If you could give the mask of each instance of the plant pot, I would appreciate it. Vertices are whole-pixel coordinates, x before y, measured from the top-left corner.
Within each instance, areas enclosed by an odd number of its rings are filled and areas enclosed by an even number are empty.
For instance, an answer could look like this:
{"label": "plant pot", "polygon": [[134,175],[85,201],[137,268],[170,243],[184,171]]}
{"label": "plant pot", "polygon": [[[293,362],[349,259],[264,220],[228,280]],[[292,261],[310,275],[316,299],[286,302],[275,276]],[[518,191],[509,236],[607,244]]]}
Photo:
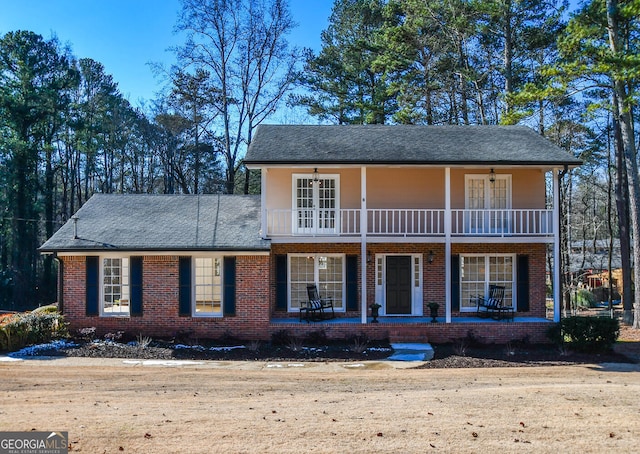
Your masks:
{"label": "plant pot", "polygon": [[373,318],[373,319],[371,323],[378,323],[377,317],[379,316],[379,307],[371,307],[371,314]]}
{"label": "plant pot", "polygon": [[437,315],[439,307],[439,306],[435,305],[437,306],[429,306],[430,311],[430,315],[432,318],[431,323],[437,323]]}

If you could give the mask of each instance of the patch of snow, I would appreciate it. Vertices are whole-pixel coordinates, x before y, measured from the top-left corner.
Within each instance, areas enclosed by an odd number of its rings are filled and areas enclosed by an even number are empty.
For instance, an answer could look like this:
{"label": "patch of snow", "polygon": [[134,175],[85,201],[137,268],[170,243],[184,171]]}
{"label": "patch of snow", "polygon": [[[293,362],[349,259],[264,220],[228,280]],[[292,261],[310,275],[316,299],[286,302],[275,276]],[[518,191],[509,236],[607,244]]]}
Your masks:
{"label": "patch of snow", "polygon": [[124,360],[123,363],[126,364],[138,365],[147,366],[179,366],[196,365],[200,365],[204,364],[203,362],[184,360],[129,360]]}
{"label": "patch of snow", "polygon": [[0,356],[0,362],[10,362],[23,361],[23,358],[15,358],[8,356]]}
{"label": "patch of snow", "polygon": [[78,347],[78,344],[65,340],[57,340],[49,343],[29,346],[17,351],[9,353],[8,356],[12,358],[20,358],[37,356],[41,356],[45,353],[50,353],[65,349]]}

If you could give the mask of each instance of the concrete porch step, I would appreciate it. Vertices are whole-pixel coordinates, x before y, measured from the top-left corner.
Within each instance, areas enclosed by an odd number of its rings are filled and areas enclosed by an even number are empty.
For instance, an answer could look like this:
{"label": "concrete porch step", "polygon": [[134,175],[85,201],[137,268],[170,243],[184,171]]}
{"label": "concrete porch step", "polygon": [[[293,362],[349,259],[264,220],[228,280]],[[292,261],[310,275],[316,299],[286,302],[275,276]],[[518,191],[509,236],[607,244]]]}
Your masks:
{"label": "concrete porch step", "polygon": [[434,356],[434,351],[432,347],[429,343],[417,343],[391,343],[391,346],[395,352],[387,359],[394,361],[430,361]]}

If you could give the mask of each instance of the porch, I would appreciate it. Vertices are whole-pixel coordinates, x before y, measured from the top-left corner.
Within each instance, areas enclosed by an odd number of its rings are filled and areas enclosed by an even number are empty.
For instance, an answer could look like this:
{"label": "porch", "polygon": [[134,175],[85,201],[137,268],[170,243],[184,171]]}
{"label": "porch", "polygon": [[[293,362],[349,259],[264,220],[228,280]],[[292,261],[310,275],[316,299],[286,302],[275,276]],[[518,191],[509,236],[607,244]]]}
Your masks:
{"label": "porch", "polygon": [[297,318],[277,318],[270,321],[269,329],[271,333],[285,330],[294,335],[303,337],[314,332],[323,331],[327,338],[347,338],[351,336],[364,334],[371,339],[388,339],[392,341],[413,341],[437,343],[445,343],[471,336],[481,342],[503,344],[508,342],[523,341],[534,343],[549,343],[545,332],[553,324],[552,320],[540,317],[521,317],[515,316],[513,321],[486,319],[473,316],[451,317],[451,323],[445,323],[445,317],[437,317],[437,322],[432,324],[431,317],[383,317],[378,317],[378,323],[372,323],[372,317],[367,317],[367,324],[362,324],[360,317],[345,317],[313,322],[301,321]]}

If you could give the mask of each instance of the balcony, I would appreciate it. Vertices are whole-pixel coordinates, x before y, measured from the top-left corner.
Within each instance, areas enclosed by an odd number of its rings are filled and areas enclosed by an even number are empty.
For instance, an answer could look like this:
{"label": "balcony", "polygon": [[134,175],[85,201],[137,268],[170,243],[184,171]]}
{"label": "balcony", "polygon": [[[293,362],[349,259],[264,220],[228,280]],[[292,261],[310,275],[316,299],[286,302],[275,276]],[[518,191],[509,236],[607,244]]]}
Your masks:
{"label": "balcony", "polygon": [[[502,209],[478,210],[454,209],[450,212],[451,237],[554,237],[553,211],[546,209]],[[325,236],[356,237],[361,235],[362,224],[360,216],[360,209],[304,209],[300,210],[282,209],[266,210],[267,237],[316,237]],[[366,211],[367,217],[367,236],[376,237],[445,237],[447,212],[443,209],[370,209]]]}

